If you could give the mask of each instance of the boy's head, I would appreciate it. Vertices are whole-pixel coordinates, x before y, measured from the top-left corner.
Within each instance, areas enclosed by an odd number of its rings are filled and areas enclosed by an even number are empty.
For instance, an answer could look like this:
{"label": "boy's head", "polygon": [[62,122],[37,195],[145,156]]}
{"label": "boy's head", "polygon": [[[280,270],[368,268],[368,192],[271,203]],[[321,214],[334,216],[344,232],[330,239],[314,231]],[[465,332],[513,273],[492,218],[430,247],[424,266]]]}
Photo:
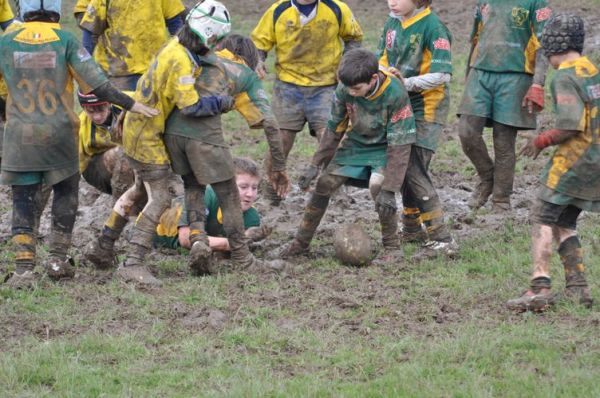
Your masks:
{"label": "boy's head", "polygon": [[82,108],[95,125],[100,125],[107,124],[109,119],[112,114],[111,110],[111,106],[108,102],[100,100],[97,96],[92,93],[88,94],[84,94],[78,91],[78,96],[79,102]]}
{"label": "boy's head", "polygon": [[416,10],[416,9],[429,6],[431,4],[431,0],[388,0],[388,6],[393,15],[400,16],[406,16],[410,14]]}
{"label": "boy's head", "polygon": [[47,22],[57,22],[60,20],[61,4],[61,0],[21,0],[17,2],[21,18],[26,22],[34,21]]}
{"label": "boy's head", "polygon": [[235,55],[243,59],[247,66],[253,70],[255,70],[259,62],[259,53],[253,41],[249,38],[245,36],[237,34],[230,34],[220,41],[217,47],[220,49],[226,49]]}
{"label": "boy's head", "polygon": [[187,12],[186,21],[184,25],[177,35],[180,43],[182,45],[192,52],[203,56],[207,54],[217,43],[229,33],[231,29],[230,16],[226,7],[218,1],[212,0],[201,0]]}
{"label": "boy's head", "polygon": [[348,89],[349,94],[355,97],[365,97],[372,91],[378,79],[379,65],[377,57],[371,52],[362,48],[357,48],[349,51],[343,56],[338,69],[338,78]]}
{"label": "boy's head", "polygon": [[236,184],[239,192],[242,211],[246,211],[253,206],[258,194],[258,187],[261,177],[259,167],[253,160],[246,158],[239,158],[237,157],[233,159],[236,177]]}
{"label": "boy's head", "polygon": [[550,19],[546,24],[543,30],[541,42],[544,53],[549,59],[551,64],[555,69],[562,62],[564,57],[571,53],[580,54],[583,52],[585,32],[583,20],[578,16],[570,14],[557,14]]}

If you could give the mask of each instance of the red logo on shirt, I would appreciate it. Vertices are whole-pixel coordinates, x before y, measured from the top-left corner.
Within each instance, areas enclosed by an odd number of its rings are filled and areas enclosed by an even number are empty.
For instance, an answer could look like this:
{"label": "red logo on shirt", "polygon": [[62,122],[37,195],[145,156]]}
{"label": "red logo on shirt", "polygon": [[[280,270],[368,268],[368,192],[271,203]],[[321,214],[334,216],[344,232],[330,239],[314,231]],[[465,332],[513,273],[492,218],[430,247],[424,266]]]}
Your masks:
{"label": "red logo on shirt", "polygon": [[391,30],[386,33],[386,47],[388,50],[392,48],[394,44],[396,35],[396,31],[392,30]]}
{"label": "red logo on shirt", "polygon": [[440,50],[444,50],[449,51],[450,49],[450,41],[444,38],[440,38],[434,41],[434,48]]}
{"label": "red logo on shirt", "polygon": [[536,21],[539,22],[544,21],[549,19],[552,14],[552,10],[550,7],[546,7],[535,11],[537,12],[536,13]]}
{"label": "red logo on shirt", "polygon": [[393,115],[390,122],[395,123],[401,120],[404,120],[412,116],[413,116],[412,108],[411,108],[410,104],[404,107],[393,114]]}

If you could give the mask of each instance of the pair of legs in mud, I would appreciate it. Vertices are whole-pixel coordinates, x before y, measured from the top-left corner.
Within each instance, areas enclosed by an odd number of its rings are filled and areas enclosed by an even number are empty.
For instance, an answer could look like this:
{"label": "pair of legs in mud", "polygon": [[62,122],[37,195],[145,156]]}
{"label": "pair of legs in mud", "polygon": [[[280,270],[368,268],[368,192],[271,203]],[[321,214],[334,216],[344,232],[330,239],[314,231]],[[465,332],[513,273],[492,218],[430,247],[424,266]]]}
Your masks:
{"label": "pair of legs in mud", "polygon": [[530,288],[521,297],[507,301],[507,308],[518,311],[543,311],[555,302],[557,297],[551,292],[550,264],[553,240],[558,246],[558,253],[564,268],[566,290],[565,295],[589,308],[593,302],[585,276],[585,268],[583,262],[583,253],[576,229],[577,218],[582,210],[572,205],[556,205],[539,199],[532,212],[532,242],[533,270]]}
{"label": "pair of legs in mud", "polygon": [[[423,158],[430,159],[433,152],[413,146],[409,165],[401,191],[404,199],[406,197],[412,206],[412,211],[418,216],[414,219],[422,219],[426,226],[429,238],[432,242],[426,250],[418,254],[416,259],[423,259],[444,252],[451,254],[450,250],[456,250],[455,245],[445,224],[440,202],[427,171],[427,163],[422,163]],[[302,222],[294,239],[281,253],[282,257],[287,257],[306,253],[316,230],[327,208],[331,195],[337,191],[349,178],[331,173],[340,166],[330,164],[317,180],[316,187],[305,210]],[[382,262],[391,262],[402,258],[401,241],[398,232],[398,214],[394,213],[391,217],[378,214],[380,222],[384,252],[378,260]],[[382,174],[372,173],[369,182],[369,190],[372,198],[375,199],[381,188],[384,179]]]}
{"label": "pair of legs in mud", "polygon": [[[27,185],[12,185],[13,204],[12,225],[12,240],[16,250],[15,260],[16,270],[6,283],[15,288],[24,288],[29,287],[38,279],[34,272],[36,253],[37,229],[42,209],[40,203],[45,204],[50,190],[44,190],[41,182]],[[74,269],[70,263],[68,256],[68,251],[71,247],[72,233],[77,212],[78,202],[79,172],[51,186],[54,197],[51,210],[52,218],[51,232],[49,238],[49,257],[45,265],[46,272],[53,279],[60,279],[73,277]]]}
{"label": "pair of legs in mud", "polygon": [[152,276],[144,263],[146,254],[151,250],[153,237],[161,215],[171,204],[172,198],[182,193],[181,182],[174,176],[169,165],[157,165],[141,163],[133,159],[127,158],[135,175],[135,182],[116,202],[110,215],[103,227],[100,237],[89,245],[85,254],[87,260],[99,268],[111,268],[116,266],[114,247],[115,242],[119,238],[128,222],[129,217],[136,214],[142,209],[137,218],[133,229],[132,236],[126,251],[126,258],[117,271],[118,275],[125,280],[149,284],[159,284],[158,280]]}
{"label": "pair of legs in mud", "polygon": [[476,210],[486,204],[491,194],[494,211],[510,210],[510,197],[512,193],[516,161],[515,147],[517,134],[517,128],[493,121],[493,145],[495,157],[492,161],[483,138],[483,131],[488,118],[469,115],[461,115],[459,123],[459,135],[464,152],[474,165],[480,181],[475,189],[469,202],[469,207]]}

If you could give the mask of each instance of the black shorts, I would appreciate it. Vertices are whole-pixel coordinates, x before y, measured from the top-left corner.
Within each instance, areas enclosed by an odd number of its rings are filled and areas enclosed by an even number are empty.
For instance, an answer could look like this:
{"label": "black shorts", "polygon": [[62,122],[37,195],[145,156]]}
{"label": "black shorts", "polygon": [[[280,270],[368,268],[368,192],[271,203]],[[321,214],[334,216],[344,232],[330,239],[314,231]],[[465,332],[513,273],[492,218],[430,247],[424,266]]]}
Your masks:
{"label": "black shorts", "polygon": [[558,205],[538,199],[537,200],[532,207],[531,214],[531,218],[533,222],[544,225],[560,227],[565,229],[576,230],[577,223],[577,219],[582,210],[579,208],[572,205]]}
{"label": "black shorts", "polygon": [[95,188],[104,193],[112,195],[112,186],[111,184],[112,174],[106,167],[103,160],[103,153],[92,157],[87,167],[82,174],[82,175],[86,182]]}

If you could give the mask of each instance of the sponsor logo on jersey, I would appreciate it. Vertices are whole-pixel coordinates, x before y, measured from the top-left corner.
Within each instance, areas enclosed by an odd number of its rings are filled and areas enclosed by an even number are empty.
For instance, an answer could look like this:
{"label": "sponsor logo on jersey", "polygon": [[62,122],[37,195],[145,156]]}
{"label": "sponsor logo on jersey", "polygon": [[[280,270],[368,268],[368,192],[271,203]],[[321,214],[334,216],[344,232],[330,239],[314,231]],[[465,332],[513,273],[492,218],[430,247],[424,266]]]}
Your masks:
{"label": "sponsor logo on jersey", "polygon": [[529,10],[520,7],[516,7],[512,9],[512,13],[511,13],[513,21],[516,26],[520,27],[524,26],[525,22],[528,20],[529,16]]}
{"label": "sponsor logo on jersey", "polygon": [[392,115],[391,121],[392,123],[396,123],[401,120],[405,120],[413,115],[412,109],[410,104],[409,104],[397,111]]}
{"label": "sponsor logo on jersey", "polygon": [[440,50],[444,50],[449,51],[450,49],[450,41],[444,38],[440,38],[434,41],[434,48]]}
{"label": "sponsor logo on jersey", "polygon": [[546,7],[535,11],[537,12],[536,13],[536,21],[539,22],[544,21],[549,19],[552,14],[552,10],[550,7]]}
{"label": "sponsor logo on jersey", "polygon": [[390,50],[391,48],[392,50],[395,40],[396,36],[396,32],[395,30],[391,30],[386,33],[386,49]]}
{"label": "sponsor logo on jersey", "polygon": [[589,86],[587,88],[589,96],[593,99],[597,99],[600,98],[600,84],[595,84],[597,85]]}

